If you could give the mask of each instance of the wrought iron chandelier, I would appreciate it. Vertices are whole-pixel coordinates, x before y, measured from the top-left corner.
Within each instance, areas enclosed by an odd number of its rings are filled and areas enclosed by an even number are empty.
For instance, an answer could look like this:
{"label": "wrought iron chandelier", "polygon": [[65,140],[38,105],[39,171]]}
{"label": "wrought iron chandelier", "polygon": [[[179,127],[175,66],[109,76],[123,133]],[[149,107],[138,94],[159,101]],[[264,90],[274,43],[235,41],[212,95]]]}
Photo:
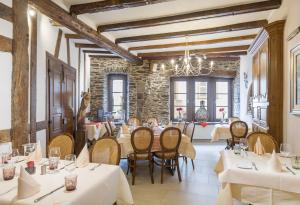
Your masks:
{"label": "wrought iron chandelier", "polygon": [[[207,59],[205,55],[204,54],[202,55],[190,54],[190,49],[188,43],[188,39],[186,36],[186,43],[184,56],[177,59],[171,59],[171,65],[173,73],[173,75],[178,76],[190,76],[209,75],[213,72],[214,68],[214,61],[210,61],[209,66],[204,68],[202,65],[203,61],[203,59],[205,60]],[[164,65],[161,66],[164,68]]]}

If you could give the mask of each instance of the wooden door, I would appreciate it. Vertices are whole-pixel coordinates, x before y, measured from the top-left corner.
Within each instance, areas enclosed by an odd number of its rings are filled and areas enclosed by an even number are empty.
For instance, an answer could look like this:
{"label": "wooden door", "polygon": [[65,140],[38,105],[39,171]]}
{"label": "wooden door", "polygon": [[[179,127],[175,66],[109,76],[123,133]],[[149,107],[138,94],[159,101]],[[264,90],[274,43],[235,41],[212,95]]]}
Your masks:
{"label": "wooden door", "polygon": [[254,99],[253,100],[254,102],[258,102],[258,98],[260,93],[259,92],[259,56],[257,53],[255,56],[254,54],[253,61],[253,68],[252,72],[253,71],[252,75],[253,81],[253,95]]}
{"label": "wooden door", "polygon": [[268,78],[267,80],[268,72],[268,41],[266,41],[262,46],[259,51],[259,60],[260,76],[259,80],[260,94],[260,102],[267,102],[267,92]]}

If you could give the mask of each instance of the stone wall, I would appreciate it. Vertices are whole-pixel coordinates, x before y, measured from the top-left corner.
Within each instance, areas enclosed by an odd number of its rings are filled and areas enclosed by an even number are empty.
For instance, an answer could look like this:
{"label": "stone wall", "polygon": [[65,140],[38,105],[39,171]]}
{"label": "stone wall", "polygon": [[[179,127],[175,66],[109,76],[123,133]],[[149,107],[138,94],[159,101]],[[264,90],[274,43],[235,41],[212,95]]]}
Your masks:
{"label": "stone wall", "polygon": [[[165,61],[144,61],[143,65],[139,66],[129,63],[122,59],[103,58],[91,57],[91,77],[90,81],[91,85],[90,87],[91,93],[91,112],[93,116],[97,116],[97,110],[103,108],[106,112],[108,108],[107,89],[107,75],[113,73],[124,73],[128,75],[129,111],[129,116],[136,116],[142,119],[146,119],[149,117],[156,117],[165,122],[169,121],[170,115],[169,99],[170,93],[170,77],[172,74],[170,70],[170,65]],[[227,70],[229,69],[237,71],[237,77],[233,83],[233,95],[232,100],[234,105],[233,108],[233,116],[239,116],[239,78],[239,74],[238,74],[240,62],[237,60],[235,61],[215,61],[214,68],[216,69]],[[209,62],[205,61],[202,65],[205,67],[209,66]],[[161,69],[159,65],[165,64],[165,69]]]}

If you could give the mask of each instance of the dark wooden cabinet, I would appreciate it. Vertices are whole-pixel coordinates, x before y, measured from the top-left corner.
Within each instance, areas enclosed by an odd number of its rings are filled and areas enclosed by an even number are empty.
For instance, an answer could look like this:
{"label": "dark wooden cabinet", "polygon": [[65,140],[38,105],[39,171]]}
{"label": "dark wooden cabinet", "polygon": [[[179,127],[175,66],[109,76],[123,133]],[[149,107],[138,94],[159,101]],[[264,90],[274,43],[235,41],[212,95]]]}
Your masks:
{"label": "dark wooden cabinet", "polygon": [[76,121],[76,70],[53,56],[47,52],[47,64],[48,74],[47,78],[48,82],[47,94],[48,104],[49,136],[50,138],[59,134],[64,133],[69,133],[73,135],[75,131]]}
{"label": "dark wooden cabinet", "polygon": [[253,131],[259,131],[268,132],[276,139],[278,143],[281,143],[283,138],[283,116],[283,51],[283,37],[284,21],[277,21],[266,26],[259,34],[249,49],[249,53],[253,54],[253,64],[252,69],[253,83]]}

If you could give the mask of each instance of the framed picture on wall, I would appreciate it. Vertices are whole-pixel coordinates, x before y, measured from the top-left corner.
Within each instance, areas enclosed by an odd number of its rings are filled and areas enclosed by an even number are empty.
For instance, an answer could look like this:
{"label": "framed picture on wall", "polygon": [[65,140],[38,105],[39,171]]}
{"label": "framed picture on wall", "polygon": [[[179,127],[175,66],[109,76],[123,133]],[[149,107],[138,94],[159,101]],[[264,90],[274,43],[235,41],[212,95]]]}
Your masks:
{"label": "framed picture on wall", "polygon": [[290,51],[291,55],[291,79],[290,90],[291,94],[290,105],[290,110],[292,114],[300,115],[300,44],[294,48]]}

